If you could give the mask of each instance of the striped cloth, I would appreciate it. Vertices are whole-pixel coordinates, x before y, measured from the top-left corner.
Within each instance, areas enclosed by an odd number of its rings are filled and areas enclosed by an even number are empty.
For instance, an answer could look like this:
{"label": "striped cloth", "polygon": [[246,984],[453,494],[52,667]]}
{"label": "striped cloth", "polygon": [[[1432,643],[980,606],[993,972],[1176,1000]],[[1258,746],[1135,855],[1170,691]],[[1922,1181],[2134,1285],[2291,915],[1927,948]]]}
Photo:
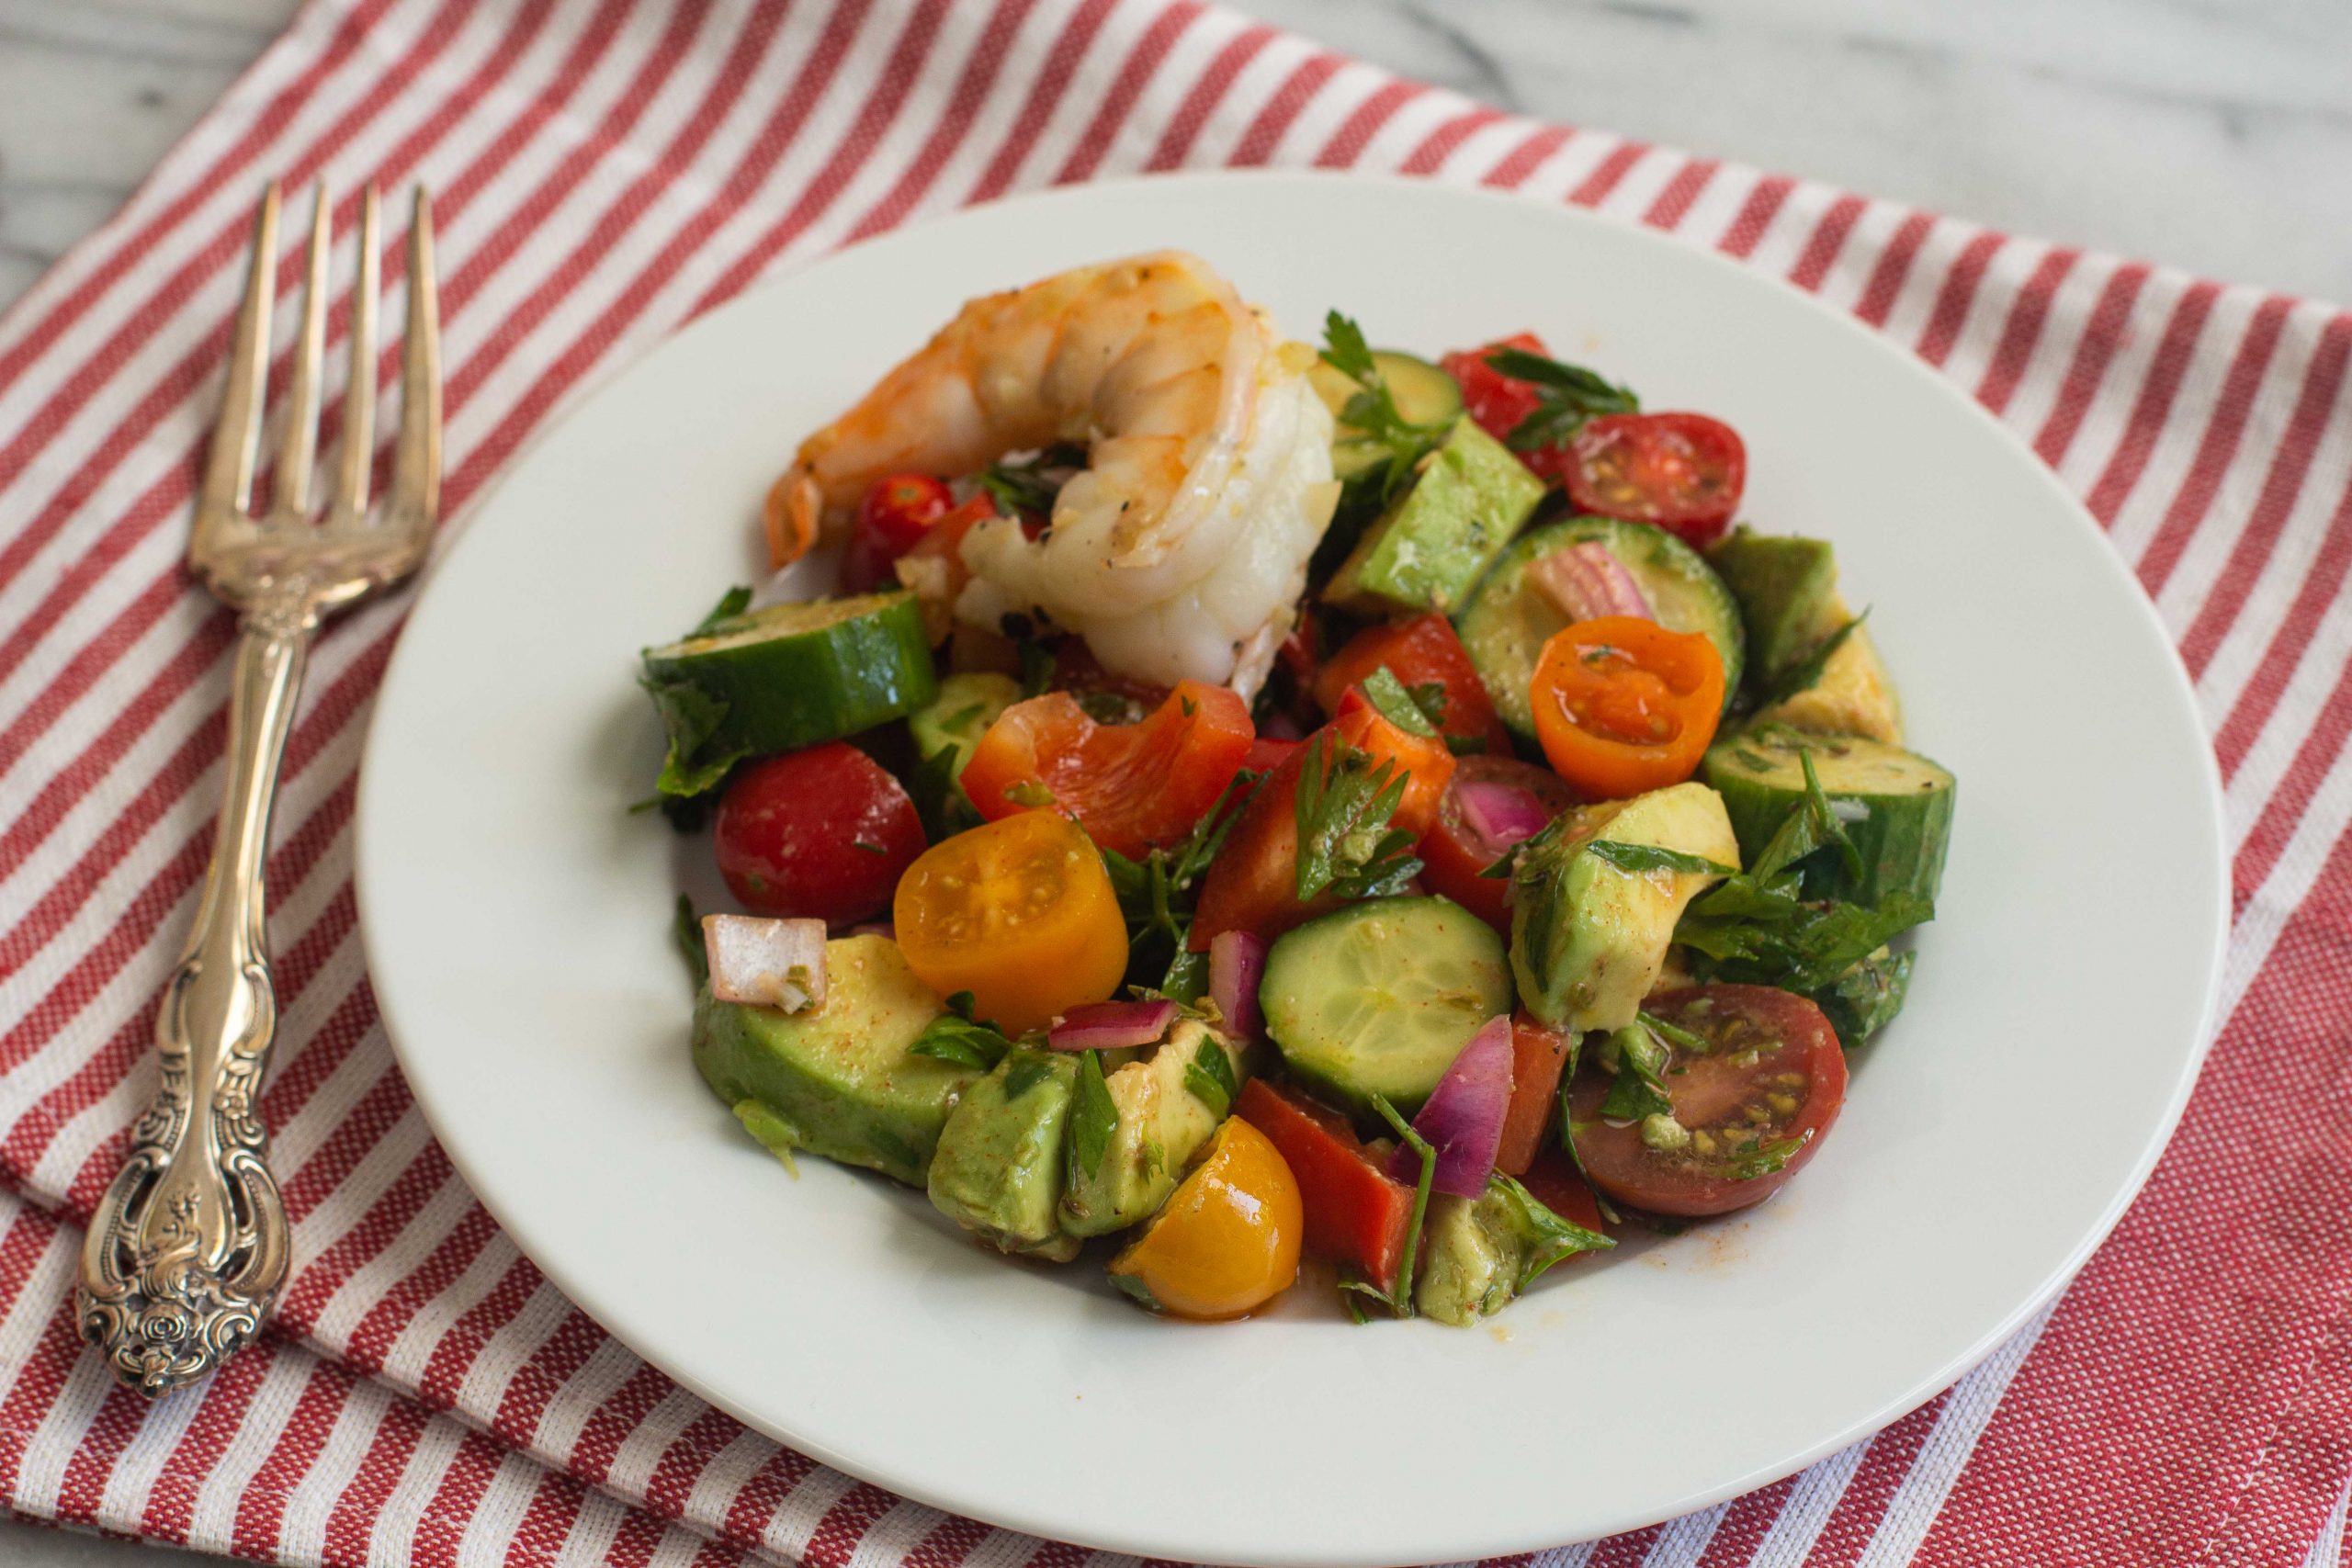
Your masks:
{"label": "striped cloth", "polygon": [[1541,1559],[1549,1565],[2337,1565],[2352,1454],[2352,420],[2345,391],[2352,316],[1476,106],[1188,0],[316,0],[109,225],[74,252],[0,322],[0,1495],[14,1513],[291,1563],[1072,1563],[1084,1555],[902,1502],[747,1432],[626,1352],[549,1287],[478,1206],[427,1134],[386,1047],[355,935],[350,838],[355,762],[402,596],[337,623],[320,642],[287,759],[269,875],[284,1022],[265,1109],[299,1251],[274,1330],[201,1391],[145,1407],[78,1349],[65,1303],[80,1233],[150,1085],[149,1020],[191,911],[218,797],[231,623],[177,569],[258,183],[332,175],[346,246],[361,179],[431,182],[442,226],[451,527],[525,438],[696,311],[852,239],[1011,190],[1138,171],[1220,164],[1348,165],[1513,189],[1671,231],[1810,290],[1895,338],[2003,417],[2087,502],[2178,640],[2226,775],[2236,911],[2222,1035],[2183,1127],[2142,1198],[2067,1293],[1966,1379],[1871,1439],[1728,1506]]}

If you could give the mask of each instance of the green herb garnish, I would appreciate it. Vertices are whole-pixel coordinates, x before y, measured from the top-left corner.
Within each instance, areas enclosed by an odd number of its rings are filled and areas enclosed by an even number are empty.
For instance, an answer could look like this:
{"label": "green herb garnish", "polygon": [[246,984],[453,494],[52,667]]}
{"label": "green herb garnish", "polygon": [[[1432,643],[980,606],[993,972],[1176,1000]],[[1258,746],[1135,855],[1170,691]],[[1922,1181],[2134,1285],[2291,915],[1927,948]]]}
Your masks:
{"label": "green herb garnish", "polygon": [[1674,1109],[1662,1079],[1671,1054],[1665,1041],[1639,1023],[1610,1032],[1605,1046],[1617,1059],[1614,1080],[1600,1111],[1604,1119],[1612,1122],[1638,1121],[1652,1115],[1671,1115]]}
{"label": "green herb garnish", "polygon": [[989,497],[999,511],[1007,515],[1050,516],[1063,481],[1047,477],[1048,470],[1065,470],[1083,466],[1085,454],[1082,450],[1057,445],[1045,449],[1023,463],[1000,462],[981,470],[975,481]]}
{"label": "green herb garnish", "polygon": [[1228,1055],[1217,1039],[1203,1037],[1191,1061],[1186,1064],[1183,1077],[1187,1088],[1219,1120],[1225,1119],[1239,1091]]}
{"label": "green herb garnish", "polygon": [[1504,375],[1532,385],[1538,399],[1537,406],[1521,420],[1505,440],[1516,451],[1533,451],[1566,444],[1593,416],[1638,411],[1639,400],[1630,389],[1611,382],[1591,370],[1515,347],[1499,347],[1486,355],[1485,364]]}
{"label": "green herb garnish", "polygon": [[1498,1170],[1489,1174],[1488,1195],[1500,1197],[1514,1209],[1520,1230],[1532,1243],[1516,1280],[1516,1292],[1523,1294],[1532,1284],[1555,1264],[1584,1252],[1611,1249],[1616,1245],[1612,1238],[1570,1222],[1551,1210],[1513,1178]]}
{"label": "green herb garnish", "polygon": [[1366,468],[1378,475],[1375,495],[1384,502],[1407,488],[1419,463],[1442,442],[1452,422],[1419,423],[1404,418],[1357,323],[1335,310],[1327,314],[1322,360],[1352,380],[1359,389],[1341,409],[1338,421],[1349,428],[1351,442],[1362,447],[1385,448],[1385,461]]}
{"label": "green herb garnish", "polygon": [[1074,1169],[1091,1179],[1097,1173],[1117,1125],[1117,1108],[1110,1095],[1098,1051],[1089,1050],[1081,1055],[1069,1118],[1070,1156]]}
{"label": "green herb garnish", "polygon": [[1418,1250],[1424,1225],[1436,1167],[1434,1149],[1381,1094],[1373,1094],[1374,1107],[1418,1158],[1419,1171],[1407,1234],[1400,1250],[1396,1283],[1393,1290],[1384,1292],[1370,1280],[1344,1273],[1338,1283],[1354,1321],[1365,1322],[1357,1296],[1367,1298],[1387,1308],[1394,1317],[1410,1317],[1414,1314],[1413,1290]]}
{"label": "green herb garnish", "polygon": [[1638,1013],[1638,1021],[1653,1034],[1679,1049],[1700,1055],[1712,1054],[1713,1043],[1702,1035],[1660,1018],[1645,1010]]}
{"label": "green herb garnish", "polygon": [[1348,899],[1396,894],[1419,871],[1421,863],[1408,853],[1415,836],[1388,825],[1409,777],[1389,758],[1376,764],[1369,752],[1339,739],[1337,757],[1332,756],[1333,737],[1324,730],[1308,742],[1298,780],[1295,805],[1297,841],[1295,896],[1305,903],[1329,889]]}
{"label": "green herb garnish", "polygon": [[993,1068],[1011,1048],[1011,1041],[991,1022],[973,1019],[974,997],[968,990],[955,993],[944,999],[945,1012],[930,1022],[908,1049],[910,1053],[984,1071]]}
{"label": "green herb garnish", "polygon": [[1868,608],[1821,639],[1806,654],[1770,677],[1763,685],[1755,701],[1758,709],[1768,708],[1814,688],[1821,679],[1830,660],[1868,617]]}
{"label": "green herb garnish", "polygon": [[1374,707],[1389,722],[1417,737],[1434,739],[1440,730],[1415,694],[1422,688],[1407,688],[1385,664],[1378,667],[1361,682],[1361,688]]}
{"label": "green herb garnish", "polygon": [[1595,839],[1581,847],[1623,871],[1638,874],[1665,870],[1684,874],[1732,875],[1737,869],[1701,856],[1657,846]]}
{"label": "green herb garnish", "polygon": [[1790,1160],[1804,1147],[1812,1135],[1809,1130],[1802,1136],[1760,1142],[1727,1157],[1724,1163],[1725,1173],[1734,1180],[1749,1181],[1782,1170]]}

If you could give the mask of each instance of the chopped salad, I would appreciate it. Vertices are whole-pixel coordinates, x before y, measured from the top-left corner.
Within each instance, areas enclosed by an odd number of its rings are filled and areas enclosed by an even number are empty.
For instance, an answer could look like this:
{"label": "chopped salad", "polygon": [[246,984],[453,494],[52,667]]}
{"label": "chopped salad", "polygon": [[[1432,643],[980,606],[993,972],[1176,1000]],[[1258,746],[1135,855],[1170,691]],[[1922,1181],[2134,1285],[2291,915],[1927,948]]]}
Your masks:
{"label": "chopped salad", "polygon": [[1091,1254],[1141,1307],[1186,1319],[1238,1319],[1263,1308],[1322,1259],[1352,1315],[1474,1323],[1634,1224],[1675,1224],[1759,1203],[1813,1161],[1838,1119],[1850,1055],[1901,1010],[1915,957],[1897,939],[1932,917],[1956,798],[1952,774],[1905,748],[1896,691],[1825,540],[1738,526],[1747,451],[1722,420],[1663,410],[1525,333],[1429,358],[1381,349],[1335,310],[1317,347],[1288,340],[1198,257],[1170,252],[1089,266],[976,301],[793,456],[761,519],[776,581],[729,591],[700,624],[641,657],[669,745],[651,801],[681,831],[706,832],[739,911],[677,910],[677,940],[696,976],[693,1061],[751,1135],[786,1160],[816,1154],[922,1189],[941,1214],[992,1249],[1061,1266]]}

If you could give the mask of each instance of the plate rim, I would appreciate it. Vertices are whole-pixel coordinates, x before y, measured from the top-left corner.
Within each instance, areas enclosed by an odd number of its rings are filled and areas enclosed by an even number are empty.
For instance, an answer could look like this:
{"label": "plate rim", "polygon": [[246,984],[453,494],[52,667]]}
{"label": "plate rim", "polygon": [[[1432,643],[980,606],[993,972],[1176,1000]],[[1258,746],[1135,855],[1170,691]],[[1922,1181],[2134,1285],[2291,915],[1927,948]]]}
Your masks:
{"label": "plate rim", "polygon": [[[782,269],[607,368],[593,387],[520,445],[466,509],[467,525],[435,556],[407,612],[412,615],[514,476],[523,471],[541,444],[612,396],[650,361],[693,334],[714,333],[747,301],[854,259],[866,246],[1001,208],[1081,207],[1101,195],[1145,186],[1334,185],[1389,186],[1404,194],[1545,212],[1569,227],[1603,229],[1694,256],[1747,288],[1777,291],[1933,386],[1947,404],[1995,433],[2007,450],[2098,544],[2098,557],[2163,650],[2168,704],[2195,736],[2206,838],[2198,867],[2210,882],[2210,951],[2194,1043],[2123,1183],[2073,1247],[2027,1295],[1960,1351],[1866,1415],[1742,1475],[1690,1491],[1668,1516],[1623,1512],[1578,1540],[1593,1540],[1712,1506],[1786,1477],[1890,1425],[1967,1375],[2065,1290],[2140,1195],[2177,1131],[2220,1031],[2233,916],[2226,796],[2190,679],[2158,611],[2081,501],[2014,431],[1956,384],[1894,340],[1810,291],[1696,243],[1613,214],[1487,187],[1457,186],[1433,177],[1319,169],[1216,168],[1135,175],[1037,188],[925,215]],[[1188,1560],[1186,1547],[1153,1534],[1080,1529],[1017,1507],[1003,1507],[892,1472],[886,1458],[866,1459],[772,1421],[591,1312],[570,1269],[548,1263],[523,1244],[529,1224],[486,1192],[472,1154],[448,1136],[433,1096],[412,1072],[391,987],[377,987],[377,1007],[403,1079],[431,1134],[469,1191],[551,1285],[615,1339],[675,1383],[775,1442],[901,1498],[1001,1528],[1094,1550]],[[353,820],[353,867],[357,931],[367,975],[382,971],[370,873],[377,728],[386,705],[372,702],[358,768]],[[1321,1568],[1355,1560],[1323,1551],[1285,1549],[1235,1559],[1278,1568]],[[1516,1536],[1481,1539],[1461,1556],[1538,1551],[1577,1542]],[[405,623],[376,690],[388,691],[413,660]]]}

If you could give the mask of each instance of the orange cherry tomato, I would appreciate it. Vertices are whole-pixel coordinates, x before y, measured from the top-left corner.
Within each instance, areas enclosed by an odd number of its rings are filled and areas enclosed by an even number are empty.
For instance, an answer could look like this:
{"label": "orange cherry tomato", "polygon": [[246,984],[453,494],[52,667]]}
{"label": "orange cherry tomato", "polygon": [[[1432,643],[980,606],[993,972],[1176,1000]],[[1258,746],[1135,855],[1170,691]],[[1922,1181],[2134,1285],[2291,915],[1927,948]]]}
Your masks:
{"label": "orange cherry tomato", "polygon": [[1679,783],[1695,771],[1716,730],[1724,694],[1724,673],[1720,656],[1704,635],[1676,633],[1644,618],[1604,617],[1566,626],[1545,642],[1530,688],[1537,731],[1547,759],[1562,778],[1600,798],[1623,798]]}
{"label": "orange cherry tomato", "polygon": [[1079,827],[1056,813],[1026,812],[947,838],[917,858],[899,883],[893,905],[896,938],[910,968],[942,995],[971,991],[975,1015],[1015,1034],[1044,1027],[1074,1006],[1110,999],[1123,980],[1128,954],[1125,927],[1100,856]]}
{"label": "orange cherry tomato", "polygon": [[1109,1266],[1114,1282],[1148,1307],[1176,1316],[1206,1321],[1237,1318],[1265,1303],[1296,1281],[1304,1227],[1301,1190],[1275,1144],[1253,1124],[1236,1116],[1220,1125],[1200,1164],[1181,1181],[1146,1228]]}
{"label": "orange cherry tomato", "polygon": [[1249,756],[1255,731],[1246,703],[1229,688],[1186,681],[1139,724],[1100,724],[1067,692],[1050,692],[1007,707],[981,737],[961,776],[964,789],[983,817],[996,819],[1034,808],[1054,807],[1074,818],[1098,845],[1134,859],[1153,846],[1181,841],[1214,806]]}

